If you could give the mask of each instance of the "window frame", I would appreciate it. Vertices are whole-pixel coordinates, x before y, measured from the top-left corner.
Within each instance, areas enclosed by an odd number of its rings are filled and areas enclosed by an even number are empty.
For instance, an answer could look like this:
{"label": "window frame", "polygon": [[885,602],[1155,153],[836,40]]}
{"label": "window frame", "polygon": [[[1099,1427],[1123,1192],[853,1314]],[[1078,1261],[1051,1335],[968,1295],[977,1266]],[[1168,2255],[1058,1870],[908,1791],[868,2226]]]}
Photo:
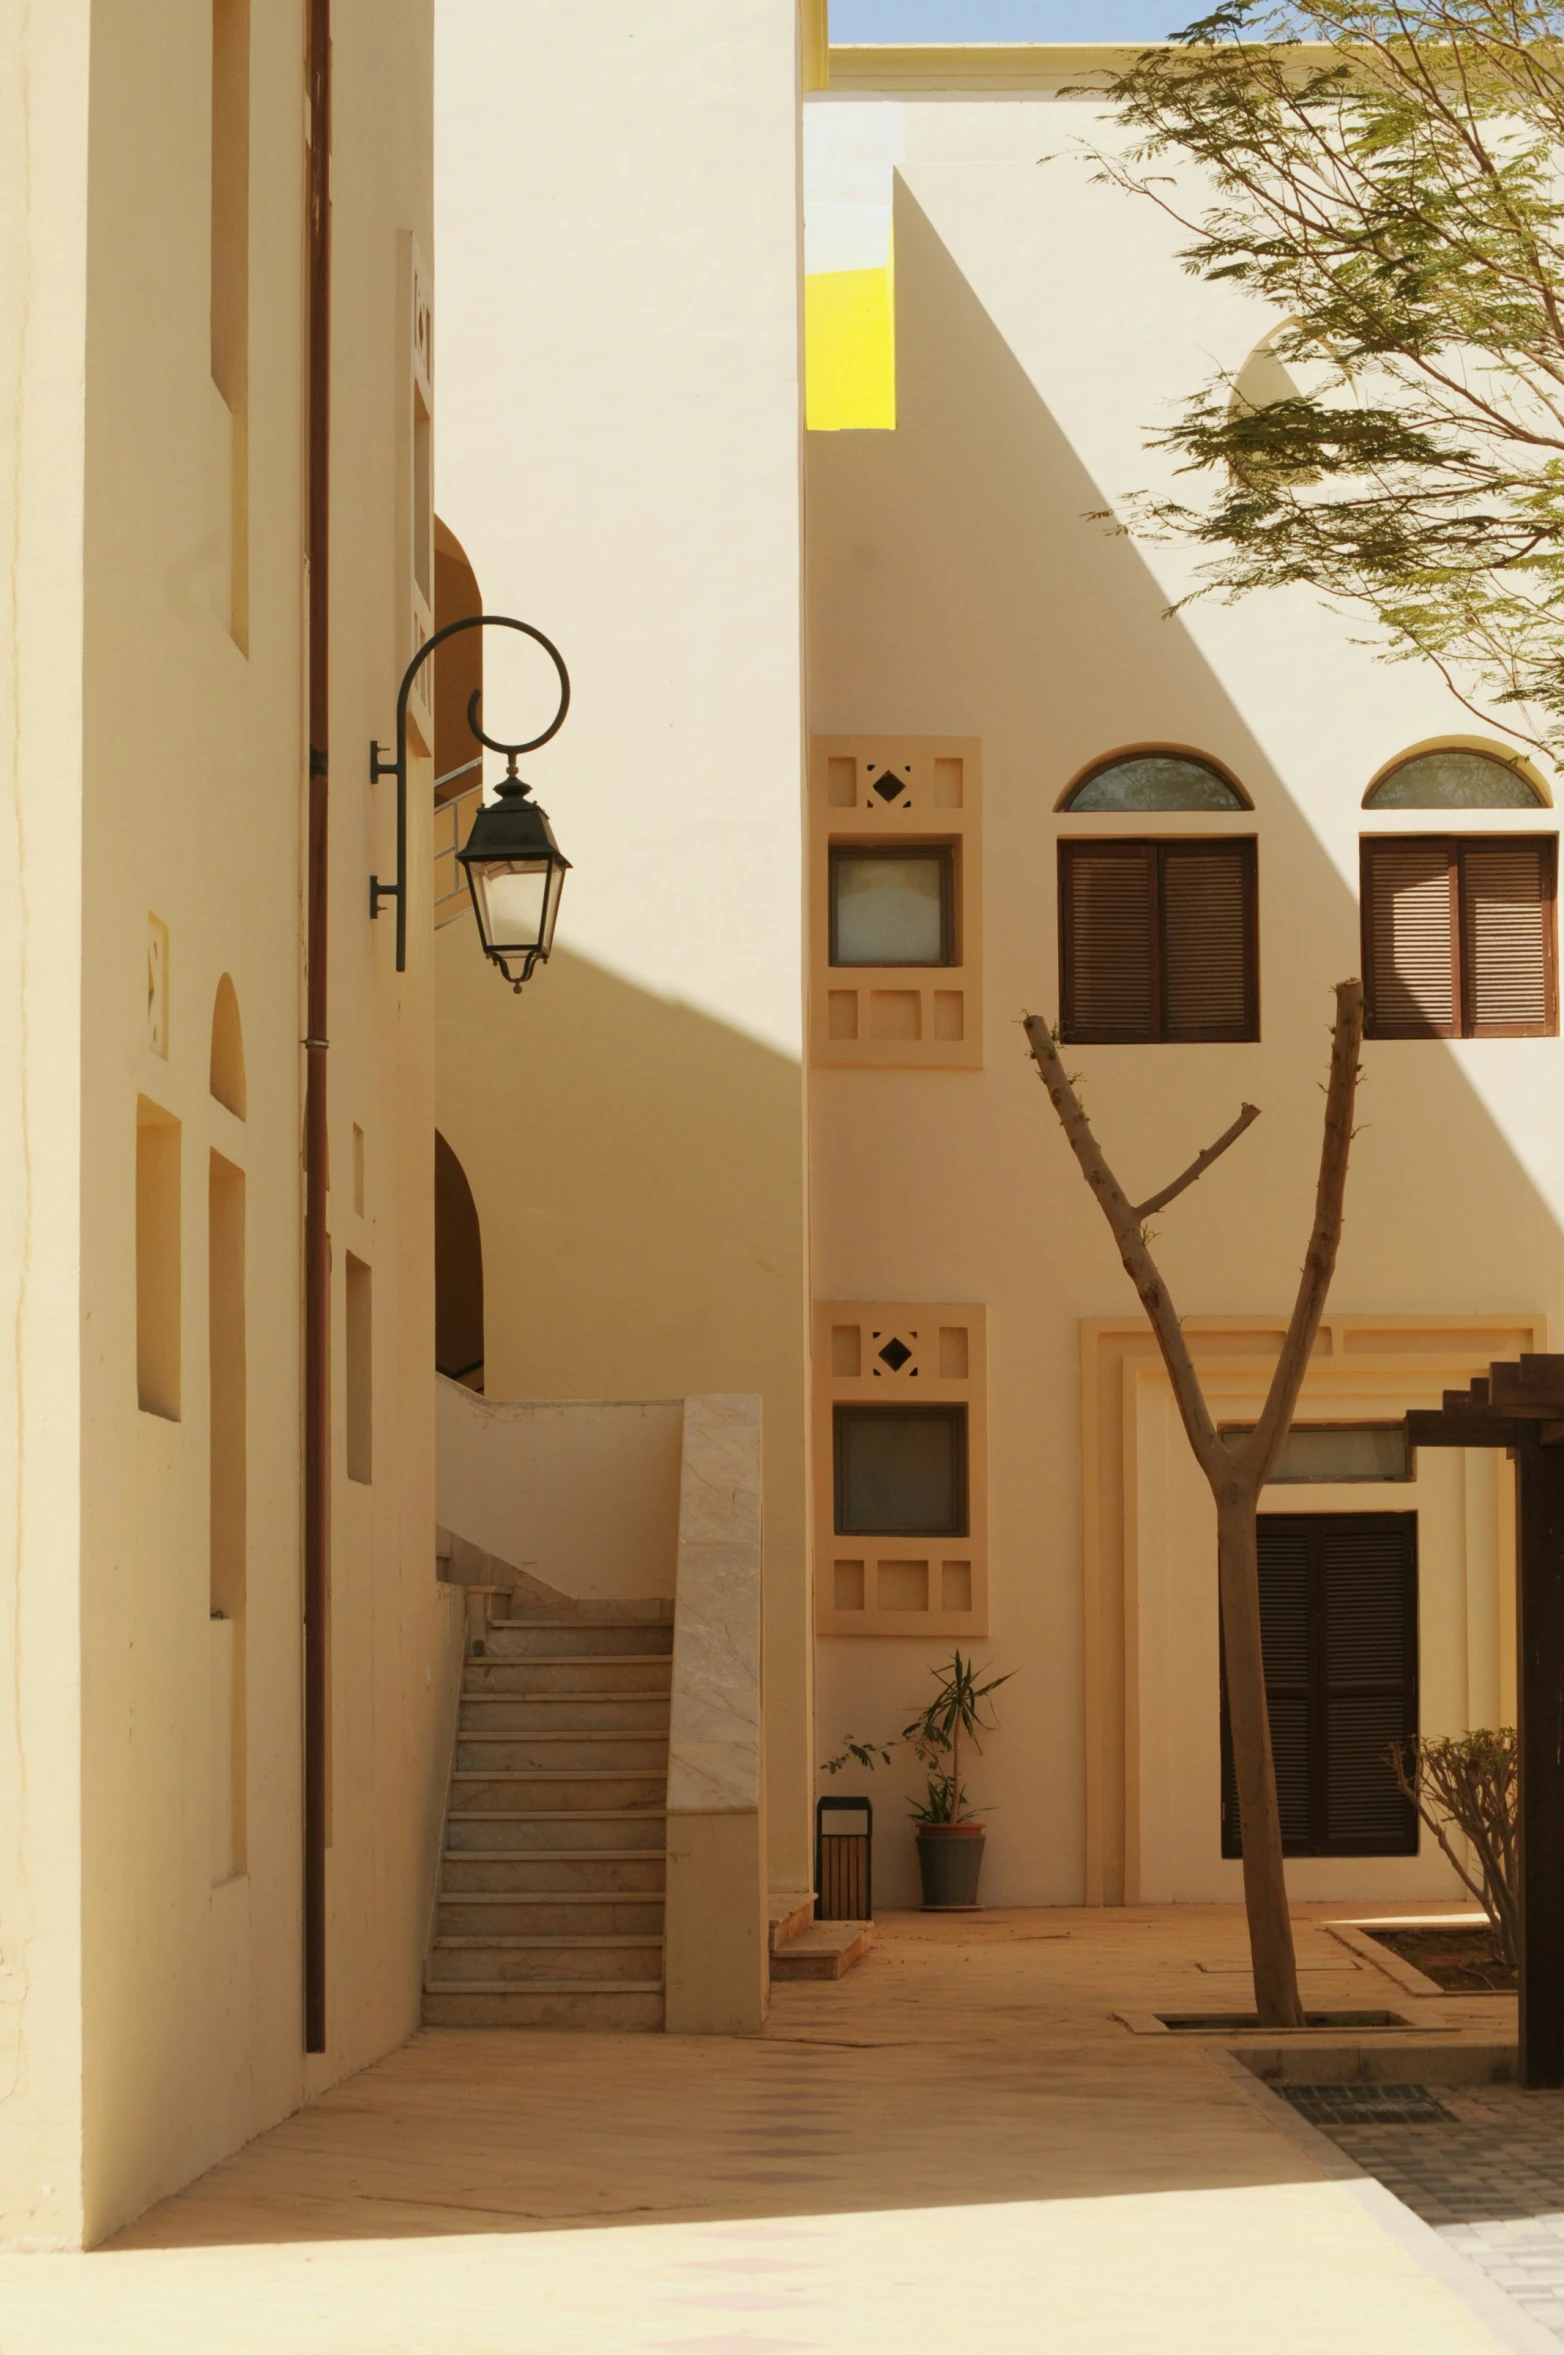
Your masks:
{"label": "window frame", "polygon": [[[1557,1036],[1559,1031],[1557,965],[1558,831],[1531,828],[1504,832],[1464,833],[1424,830],[1360,835],[1360,947],[1365,995],[1365,1037],[1378,1040],[1473,1039]],[[1383,1025],[1376,1007],[1376,964],[1373,935],[1376,901],[1373,889],[1374,861],[1381,848],[1404,848],[1417,845],[1445,848],[1449,881],[1453,1004],[1458,1020],[1451,1024]],[[1542,1024],[1475,1024],[1467,941],[1470,917],[1465,858],[1469,848],[1504,848],[1519,843],[1544,845],[1544,916],[1543,971],[1546,1012]]]}
{"label": "window frame", "polygon": [[[1327,1528],[1345,1532],[1353,1525],[1399,1523],[1406,1542],[1405,1566],[1409,1591],[1405,1623],[1406,1673],[1402,1682],[1409,1739],[1420,1731],[1421,1602],[1418,1515],[1415,1510],[1398,1511],[1261,1513],[1258,1524],[1282,1524],[1307,1536],[1321,1549],[1311,1554],[1308,1575],[1308,1674],[1306,1686],[1311,1833],[1307,1842],[1284,1838],[1284,1856],[1320,1858],[1415,1856],[1420,1853],[1420,1822],[1410,1804],[1401,1846],[1367,1846],[1362,1839],[1332,1838],[1321,1827],[1328,1824],[1328,1706],[1333,1689],[1328,1676],[1326,1617],[1323,1595],[1323,1533]],[[1225,1656],[1219,1621],[1220,1711],[1220,1852],[1226,1862],[1242,1858],[1233,1776]],[[1268,1703],[1273,1679],[1266,1676]]]}
{"label": "window frame", "polygon": [[[960,966],[958,911],[960,902],[958,869],[959,839],[952,836],[923,840],[880,841],[833,837],[827,848],[827,962],[831,971],[855,972],[940,971]],[[862,959],[844,960],[838,954],[837,875],[844,861],[858,858],[909,861],[933,855],[940,861],[940,955],[933,959],[887,961]]]}
{"label": "window frame", "polygon": [[[1061,1038],[1069,1044],[1201,1046],[1257,1043],[1261,1037],[1258,842],[1255,832],[1218,834],[1194,834],[1117,836],[1061,835],[1058,840],[1059,997]],[[1231,852],[1241,862],[1245,1018],[1242,1033],[1170,1037],[1165,1030],[1166,980],[1166,873],[1169,854],[1209,854],[1213,851]],[[1076,859],[1087,852],[1097,856],[1150,859],[1154,862],[1152,909],[1152,1024],[1145,1037],[1108,1036],[1082,1027],[1076,1016],[1073,872]]]}
{"label": "window frame", "polygon": [[[835,1400],[832,1409],[833,1472],[831,1513],[833,1532],[836,1539],[872,1537],[911,1541],[926,1539],[966,1539],[971,1535],[972,1517],[968,1407],[966,1401],[928,1402],[899,1399],[891,1401]],[[845,1434],[850,1424],[914,1420],[941,1421],[953,1431],[952,1468],[957,1515],[950,1526],[906,1525],[895,1527],[844,1522]]]}

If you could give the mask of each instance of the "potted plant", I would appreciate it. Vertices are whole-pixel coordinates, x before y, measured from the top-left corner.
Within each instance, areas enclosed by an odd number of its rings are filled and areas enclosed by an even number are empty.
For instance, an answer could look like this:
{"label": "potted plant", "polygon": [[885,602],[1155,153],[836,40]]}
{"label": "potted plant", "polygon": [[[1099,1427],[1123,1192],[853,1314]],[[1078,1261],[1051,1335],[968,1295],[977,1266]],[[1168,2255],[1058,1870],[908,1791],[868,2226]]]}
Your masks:
{"label": "potted plant", "polygon": [[976,1665],[957,1650],[949,1664],[931,1670],[938,1689],[925,1708],[889,1742],[861,1743],[849,1736],[841,1755],[825,1763],[825,1771],[834,1774],[851,1760],[870,1770],[889,1761],[893,1748],[904,1744],[912,1749],[925,1773],[925,1796],[912,1804],[925,1910],[975,1909],[986,1838],[985,1823],[972,1818],[962,1768],[963,1742],[982,1754],[981,1732],[997,1728],[990,1697],[1010,1675],[980,1681]]}

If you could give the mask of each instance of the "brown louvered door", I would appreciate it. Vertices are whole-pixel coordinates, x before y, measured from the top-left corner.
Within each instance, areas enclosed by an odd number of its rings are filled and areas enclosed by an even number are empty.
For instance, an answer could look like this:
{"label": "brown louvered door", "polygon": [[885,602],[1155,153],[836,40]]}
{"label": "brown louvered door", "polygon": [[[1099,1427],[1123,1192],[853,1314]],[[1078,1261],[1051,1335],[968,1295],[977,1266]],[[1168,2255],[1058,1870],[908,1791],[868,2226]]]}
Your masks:
{"label": "brown louvered door", "polygon": [[1458,975],[1458,874],[1454,843],[1446,838],[1366,838],[1362,845],[1362,928],[1367,1032],[1376,1038],[1456,1036],[1460,1017]]}
{"label": "brown louvered door", "polygon": [[1067,1039],[1112,1042],[1146,1041],[1157,1037],[1156,940],[1157,871],[1154,846],[1140,843],[1061,843],[1061,1028]]}
{"label": "brown louvered door", "polygon": [[1464,1032],[1472,1036],[1550,1036],[1556,1029],[1556,837],[1518,836],[1462,841],[1459,847]]}
{"label": "brown louvered door", "polygon": [[1060,850],[1061,1027],[1064,1038],[1077,1043],[1225,1042],[1255,1039],[1259,1036],[1256,847],[1252,836],[1233,839],[1141,842],[1061,841]]}
{"label": "brown louvered door", "polygon": [[[1262,1638],[1284,1852],[1326,1856],[1415,1854],[1417,1817],[1397,1789],[1385,1751],[1418,1730],[1416,1514],[1260,1515],[1258,1519]],[[1233,1858],[1242,1854],[1224,1685],[1222,1700],[1222,1854]]]}

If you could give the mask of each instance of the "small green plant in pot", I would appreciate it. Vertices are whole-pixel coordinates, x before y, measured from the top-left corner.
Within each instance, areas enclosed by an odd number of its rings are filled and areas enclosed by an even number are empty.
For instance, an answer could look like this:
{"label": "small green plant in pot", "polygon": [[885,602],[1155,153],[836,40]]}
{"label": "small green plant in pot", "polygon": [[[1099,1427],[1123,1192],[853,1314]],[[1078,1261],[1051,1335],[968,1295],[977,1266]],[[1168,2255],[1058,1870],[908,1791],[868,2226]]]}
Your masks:
{"label": "small green plant in pot", "polygon": [[834,1774],[851,1761],[870,1770],[889,1761],[894,1747],[910,1746],[926,1774],[925,1796],[912,1805],[925,1911],[975,1908],[986,1840],[986,1825],[972,1816],[963,1775],[963,1744],[982,1755],[981,1733],[997,1729],[991,1696],[1010,1677],[1006,1675],[979,1682],[980,1670],[957,1650],[949,1664],[931,1669],[938,1690],[926,1706],[890,1743],[861,1743],[849,1736],[841,1755],[825,1762],[825,1771]]}

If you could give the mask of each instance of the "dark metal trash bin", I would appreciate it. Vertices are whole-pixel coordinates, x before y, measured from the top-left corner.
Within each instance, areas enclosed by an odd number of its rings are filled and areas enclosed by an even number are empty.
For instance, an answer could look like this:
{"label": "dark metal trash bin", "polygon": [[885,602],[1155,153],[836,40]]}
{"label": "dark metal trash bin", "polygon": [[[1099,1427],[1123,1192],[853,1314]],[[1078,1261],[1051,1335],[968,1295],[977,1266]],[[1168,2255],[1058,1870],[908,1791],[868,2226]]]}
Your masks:
{"label": "dark metal trash bin", "polygon": [[816,1918],[823,1920],[872,1920],[872,1807],[868,1799],[828,1796],[817,1800],[816,1823]]}

